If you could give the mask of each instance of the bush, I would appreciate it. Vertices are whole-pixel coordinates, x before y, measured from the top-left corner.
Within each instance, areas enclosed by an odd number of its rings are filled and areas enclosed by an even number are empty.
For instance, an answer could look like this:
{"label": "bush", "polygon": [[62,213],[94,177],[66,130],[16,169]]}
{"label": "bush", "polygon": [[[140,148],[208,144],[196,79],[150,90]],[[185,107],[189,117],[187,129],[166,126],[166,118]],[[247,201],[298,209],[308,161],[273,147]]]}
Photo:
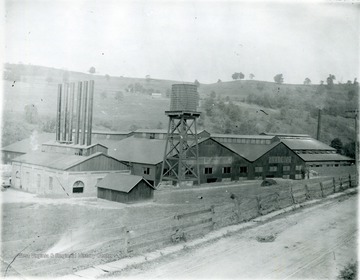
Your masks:
{"label": "bush", "polygon": [[339,276],[336,278],[339,280],[348,280],[357,279],[357,262],[353,262],[355,263],[350,263],[341,270]]}

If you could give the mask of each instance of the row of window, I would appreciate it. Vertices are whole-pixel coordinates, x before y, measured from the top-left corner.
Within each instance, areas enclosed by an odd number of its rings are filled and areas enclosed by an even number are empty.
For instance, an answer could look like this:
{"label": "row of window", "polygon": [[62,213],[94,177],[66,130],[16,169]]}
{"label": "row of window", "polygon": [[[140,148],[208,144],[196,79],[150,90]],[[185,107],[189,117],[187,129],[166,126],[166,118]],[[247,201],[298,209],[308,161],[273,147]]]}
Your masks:
{"label": "row of window", "polygon": [[341,164],[325,164],[327,165],[323,164],[325,165],[319,164],[312,164],[308,166],[311,167],[324,167],[322,166],[326,167],[324,166],[329,167],[335,167],[344,166],[348,166],[352,165],[348,163],[343,163]]}
{"label": "row of window", "polygon": [[335,151],[319,150],[299,150],[295,152],[298,154],[334,154],[337,152]]}
{"label": "row of window", "polygon": [[[231,173],[231,167],[223,167],[222,169],[222,173],[224,174],[228,174]],[[213,168],[211,167],[205,167],[204,172],[206,174],[212,174],[213,170]],[[248,171],[248,167],[244,166],[241,166],[240,168],[240,172],[241,174],[249,172]],[[272,165],[274,166],[269,166],[269,171],[272,172],[277,172],[278,170],[278,166]],[[262,173],[264,169],[263,167],[255,167],[255,172],[258,173]],[[283,166],[282,170],[284,171],[282,172],[289,172],[290,170],[290,166]],[[302,170],[302,166],[300,165],[296,165],[295,169],[297,170],[295,171],[300,171]]]}
{"label": "row of window", "polygon": [[225,138],[221,137],[217,138],[218,137],[212,137],[214,138],[218,141],[222,143],[233,143],[250,144],[271,144],[271,140],[259,139],[238,138]]}

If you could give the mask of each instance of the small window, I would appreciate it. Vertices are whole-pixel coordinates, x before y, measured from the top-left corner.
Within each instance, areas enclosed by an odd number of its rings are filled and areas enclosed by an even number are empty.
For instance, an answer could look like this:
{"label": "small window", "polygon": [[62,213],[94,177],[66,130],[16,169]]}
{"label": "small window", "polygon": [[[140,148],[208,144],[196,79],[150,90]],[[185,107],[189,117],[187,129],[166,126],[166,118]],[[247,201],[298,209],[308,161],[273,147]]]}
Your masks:
{"label": "small window", "polygon": [[223,167],[223,174],[227,174],[231,173],[231,167]]}
{"label": "small window", "polygon": [[212,174],[212,167],[205,167],[205,174]]}
{"label": "small window", "polygon": [[247,166],[240,166],[240,173],[243,174],[249,172],[247,170]]}
{"label": "small window", "polygon": [[302,175],[300,174],[295,174],[295,179],[302,179]]}
{"label": "small window", "polygon": [[[301,171],[302,167],[301,165],[296,165],[296,171]],[[316,167],[318,167],[317,165]]]}
{"label": "small window", "polygon": [[251,144],[256,144],[256,140],[255,139],[251,139]]}
{"label": "small window", "polygon": [[283,175],[283,179],[290,179],[290,175]]}
{"label": "small window", "polygon": [[283,166],[283,171],[290,171],[290,166]]}
{"label": "small window", "polygon": [[149,136],[150,139],[155,139],[155,133],[150,133]]}
{"label": "small window", "polygon": [[263,167],[255,167],[255,171],[256,173],[260,173],[263,172]]}
{"label": "small window", "polygon": [[335,164],[335,167],[338,167],[339,165],[340,164]]}
{"label": "small window", "polygon": [[276,172],[277,170],[277,166],[269,166],[269,171],[272,172]]}
{"label": "small window", "polygon": [[53,190],[53,177],[49,176],[49,190]]}
{"label": "small window", "polygon": [[144,169],[143,167],[143,174],[148,175],[150,174],[150,168],[149,167],[145,167]]}
{"label": "small window", "polygon": [[256,139],[256,144],[261,144],[261,140],[260,139]]}

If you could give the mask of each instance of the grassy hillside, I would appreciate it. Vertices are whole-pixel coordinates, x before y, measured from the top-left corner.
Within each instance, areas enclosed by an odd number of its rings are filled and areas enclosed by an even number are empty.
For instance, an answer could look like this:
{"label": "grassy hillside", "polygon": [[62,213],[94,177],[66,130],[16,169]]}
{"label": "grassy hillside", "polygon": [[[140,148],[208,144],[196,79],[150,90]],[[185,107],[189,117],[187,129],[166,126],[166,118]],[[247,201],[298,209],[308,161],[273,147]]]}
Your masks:
{"label": "grassy hillside", "polygon": [[[111,77],[107,75],[94,75],[38,66],[11,64],[6,64],[4,74],[3,108],[4,116],[2,146],[27,136],[34,129],[41,131],[50,131],[54,129],[54,125],[56,105],[57,84],[66,81],[95,80],[94,115],[94,129],[109,130],[125,130],[137,128],[161,128],[166,126],[168,120],[164,113],[169,107],[169,95],[172,84],[180,82],[166,80],[133,78],[125,77]],[[320,140],[328,143],[338,136],[345,144],[355,140],[354,120],[346,118],[346,110],[357,108],[358,104],[358,87],[353,85],[335,85],[331,87],[323,85],[300,85],[280,84],[251,80],[238,80],[211,84],[201,84],[198,89],[200,96],[200,109],[203,113],[200,122],[200,127],[212,132],[223,133],[257,134],[265,131],[272,132],[305,133],[316,137],[317,117],[317,108],[322,108],[322,127]],[[38,119],[31,123],[25,117],[24,107],[30,104],[34,104],[38,112]],[[163,95],[159,98],[151,98],[152,92],[158,92]],[[14,126],[22,129],[22,133],[13,131]]]}

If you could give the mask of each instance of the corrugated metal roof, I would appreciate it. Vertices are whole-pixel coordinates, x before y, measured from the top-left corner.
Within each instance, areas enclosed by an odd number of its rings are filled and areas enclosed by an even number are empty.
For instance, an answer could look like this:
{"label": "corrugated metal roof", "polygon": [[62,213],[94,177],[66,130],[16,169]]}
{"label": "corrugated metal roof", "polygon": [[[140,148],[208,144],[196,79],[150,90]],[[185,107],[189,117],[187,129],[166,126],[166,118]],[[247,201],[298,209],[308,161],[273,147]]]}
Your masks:
{"label": "corrugated metal roof", "polygon": [[9,145],[2,148],[0,149],[3,151],[14,152],[23,153],[27,153],[39,150],[40,152],[42,143],[52,140],[55,140],[55,133],[41,133],[14,143]]}
{"label": "corrugated metal roof", "polygon": [[281,143],[279,142],[274,142],[274,143],[267,145],[260,145],[248,144],[228,143],[220,143],[223,145],[249,161],[252,162],[254,161],[279,144]]}
{"label": "corrugated metal roof", "polygon": [[107,142],[99,141],[108,147],[108,154],[113,157],[121,161],[149,164],[154,165],[159,163],[163,161],[166,140],[139,138],[132,136],[119,141],[105,141]]}
{"label": "corrugated metal roof", "polygon": [[338,154],[298,154],[303,160],[307,162],[312,161],[354,161],[354,159]]}
{"label": "corrugated metal roof", "polygon": [[281,143],[282,142],[291,149],[294,150],[335,150],[335,149],[324,143],[312,138],[308,138],[310,139],[281,139]]}
{"label": "corrugated metal roof", "polygon": [[66,170],[70,168],[88,160],[96,157],[102,155],[107,156],[102,153],[95,153],[89,156],[84,156],[70,155],[58,153],[38,152],[34,152],[32,153],[28,153],[24,155],[17,157],[13,159],[14,162],[18,162],[30,164],[61,170]]}
{"label": "corrugated metal roof", "polygon": [[282,133],[269,133],[265,132],[260,134],[261,135],[275,136],[282,137],[298,137],[305,138],[309,138],[312,136],[305,134],[298,134]]}
{"label": "corrugated metal roof", "polygon": [[227,138],[244,139],[259,139],[270,140],[274,138],[276,136],[260,135],[246,135],[228,134],[211,134],[211,137],[216,138]]}
{"label": "corrugated metal roof", "polygon": [[96,134],[111,135],[127,135],[133,133],[133,131],[104,131],[92,130],[92,134]]}
{"label": "corrugated metal roof", "polygon": [[134,175],[129,175],[116,173],[112,173],[105,176],[96,186],[101,188],[114,190],[129,193],[137,184],[143,180],[147,183],[148,186],[154,189],[143,177]]}

